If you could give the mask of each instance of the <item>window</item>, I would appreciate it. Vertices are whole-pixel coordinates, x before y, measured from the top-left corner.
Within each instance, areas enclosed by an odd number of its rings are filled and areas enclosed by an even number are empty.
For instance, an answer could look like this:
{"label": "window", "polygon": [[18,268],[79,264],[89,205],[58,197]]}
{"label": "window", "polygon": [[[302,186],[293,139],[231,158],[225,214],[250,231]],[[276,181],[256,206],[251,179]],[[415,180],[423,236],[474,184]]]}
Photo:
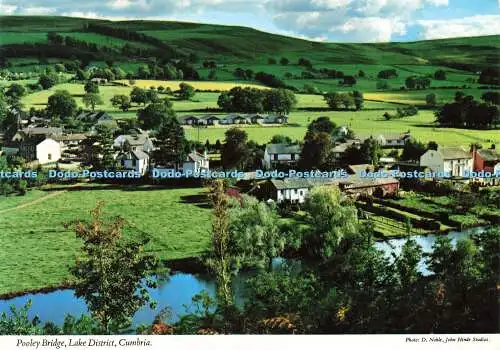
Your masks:
{"label": "window", "polygon": [[50,153],[48,153],[48,160],[52,160],[52,154]]}
{"label": "window", "polygon": [[273,154],[272,156],[273,160],[278,160],[278,154]]}

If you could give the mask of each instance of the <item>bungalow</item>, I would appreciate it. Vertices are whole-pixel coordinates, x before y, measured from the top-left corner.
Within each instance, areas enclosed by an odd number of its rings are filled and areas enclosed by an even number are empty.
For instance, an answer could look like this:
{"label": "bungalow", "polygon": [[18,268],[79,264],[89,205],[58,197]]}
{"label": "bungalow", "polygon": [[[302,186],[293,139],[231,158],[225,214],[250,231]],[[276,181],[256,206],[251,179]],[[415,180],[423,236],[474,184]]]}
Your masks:
{"label": "bungalow", "polygon": [[218,125],[220,120],[217,116],[213,115],[206,115],[200,119],[200,122],[205,125]]}
{"label": "bungalow", "polygon": [[428,168],[433,172],[449,173],[453,177],[463,177],[465,172],[471,172],[473,168],[473,160],[471,154],[460,147],[455,147],[443,148],[439,147],[438,150],[427,150],[420,158],[420,165]]}
{"label": "bungalow", "polygon": [[263,165],[266,169],[270,169],[282,166],[288,167],[296,165],[300,157],[301,149],[299,145],[291,145],[284,143],[279,144],[267,144],[264,154],[263,161],[262,160]]}
{"label": "bungalow", "polygon": [[406,133],[396,134],[391,134],[379,135],[376,139],[382,147],[404,147],[406,143],[410,140],[411,136],[410,132],[404,132]]}
{"label": "bungalow", "polygon": [[272,116],[268,116],[264,118],[263,123],[266,124],[287,124],[288,122],[288,116],[284,115],[274,115]]}
{"label": "bungalow", "polygon": [[198,125],[201,119],[195,116],[188,116],[184,118],[184,124],[187,125]]}
{"label": "bungalow", "polygon": [[141,133],[126,135],[121,135],[114,139],[114,147],[118,149],[132,151],[141,151],[150,154],[153,150],[154,146],[153,143],[146,132]]}
{"label": "bungalow", "polygon": [[262,124],[264,120],[264,117],[258,114],[254,114],[256,115],[251,115],[249,116],[251,124]]}
{"label": "bungalow", "polygon": [[189,153],[184,162],[182,168],[184,172],[190,171],[194,173],[208,171],[209,169],[209,163],[208,156],[206,152],[202,155],[194,151]]}
{"label": "bungalow", "polygon": [[39,164],[44,164],[56,162],[61,158],[61,146],[59,142],[53,139],[42,136],[36,137],[30,137],[25,139],[20,142],[19,154],[28,161],[38,161]]}
{"label": "bungalow", "polygon": [[90,81],[98,84],[104,84],[108,82],[109,81],[105,78],[93,77],[95,78],[91,78]]}
{"label": "bungalow", "polygon": [[223,120],[225,121],[220,123],[222,124],[247,124],[248,122],[247,118],[244,117],[239,115],[229,115],[224,118]]}
{"label": "bungalow", "polygon": [[143,175],[147,172],[149,165],[149,155],[141,150],[129,150],[127,151],[123,151],[117,154],[116,159],[119,164],[125,169],[129,170],[133,170]]}

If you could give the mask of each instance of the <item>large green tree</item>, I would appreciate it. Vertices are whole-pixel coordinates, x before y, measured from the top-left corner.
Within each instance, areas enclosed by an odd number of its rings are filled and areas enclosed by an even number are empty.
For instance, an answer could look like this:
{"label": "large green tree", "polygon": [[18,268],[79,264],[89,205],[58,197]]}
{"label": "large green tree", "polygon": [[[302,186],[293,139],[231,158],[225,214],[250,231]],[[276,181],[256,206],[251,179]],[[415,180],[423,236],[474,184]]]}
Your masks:
{"label": "large green tree", "polygon": [[96,111],[95,110],[96,105],[101,105],[104,103],[103,102],[99,94],[95,93],[87,93],[82,97],[83,102],[87,108],[90,107],[92,111]]}
{"label": "large green tree", "polygon": [[186,149],[187,141],[185,137],[184,130],[175,116],[171,115],[167,115],[160,125],[156,138],[156,145],[157,149],[154,153],[154,158],[156,163],[162,166],[177,168],[186,159]]}
{"label": "large green tree", "polygon": [[163,100],[162,102],[152,103],[145,108],[138,111],[138,119],[143,129],[159,129],[162,124],[170,117],[174,117],[175,113],[172,107],[171,103],[165,103]]}
{"label": "large green tree", "polygon": [[347,197],[335,186],[329,186],[327,187],[315,187],[310,191],[306,200],[305,209],[307,213],[307,219],[311,226],[311,230],[306,236],[303,246],[309,256],[319,260],[325,260],[330,258],[334,253],[343,238],[357,234],[359,228],[356,208],[351,200]]}
{"label": "large green tree", "polygon": [[77,105],[75,100],[68,91],[64,90],[58,90],[52,95],[48,98],[47,113],[51,118],[64,120],[72,118],[74,116],[77,109]]}
{"label": "large green tree", "polygon": [[225,169],[238,168],[243,168],[245,164],[248,153],[247,141],[248,137],[247,133],[244,130],[234,127],[227,130],[225,134],[225,142],[222,147],[222,164]]}
{"label": "large green tree", "polygon": [[78,221],[68,224],[73,226],[77,237],[82,241],[81,253],[77,258],[74,265],[70,270],[75,279],[75,295],[84,299],[92,315],[99,321],[104,333],[116,333],[130,325],[132,317],[138,309],[147,303],[153,304],[146,287],[154,287],[155,285],[150,279],[145,284],[144,279],[150,277],[157,267],[157,260],[151,255],[143,253],[147,239],[133,240],[124,238],[122,232],[126,222],[122,217],[107,221],[103,216],[103,205],[102,201],[92,211],[90,221]]}

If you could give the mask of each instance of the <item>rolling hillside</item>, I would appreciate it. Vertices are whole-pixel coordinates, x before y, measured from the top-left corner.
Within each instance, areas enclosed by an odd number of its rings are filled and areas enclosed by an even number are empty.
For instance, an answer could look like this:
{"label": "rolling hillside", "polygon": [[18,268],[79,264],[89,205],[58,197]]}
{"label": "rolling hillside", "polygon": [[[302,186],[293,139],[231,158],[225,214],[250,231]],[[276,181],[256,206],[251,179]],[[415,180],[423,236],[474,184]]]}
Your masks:
{"label": "rolling hillside", "polygon": [[[126,44],[135,48],[157,50],[158,57],[167,48],[172,48],[178,55],[185,56],[193,52],[202,58],[215,59],[221,63],[266,64],[268,57],[279,58],[286,55],[293,63],[300,57],[306,57],[316,65],[346,64],[419,65],[443,66],[473,71],[486,66],[500,66],[500,36],[461,38],[402,43],[360,44],[321,43],[262,32],[251,28],[207,24],[159,21],[112,21],[79,18],[34,16],[2,16],[0,20],[0,45],[1,53],[11,58],[44,56],[50,58],[61,58],[82,57],[86,59],[106,59],[108,55],[113,59],[123,59],[129,57],[118,49]],[[105,53],[74,48],[59,51],[47,41],[47,32],[54,32],[103,47],[110,47],[109,52]],[[142,34],[163,44],[147,43],[132,39],[128,40],[89,32],[87,27],[90,23]]]}

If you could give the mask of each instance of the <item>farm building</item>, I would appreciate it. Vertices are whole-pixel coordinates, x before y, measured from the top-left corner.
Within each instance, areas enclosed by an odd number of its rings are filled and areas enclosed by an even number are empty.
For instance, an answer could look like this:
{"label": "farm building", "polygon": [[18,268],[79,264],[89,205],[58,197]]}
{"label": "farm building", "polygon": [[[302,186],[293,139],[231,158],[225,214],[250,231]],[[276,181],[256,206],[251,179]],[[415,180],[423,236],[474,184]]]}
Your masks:
{"label": "farm building", "polygon": [[463,177],[466,172],[471,172],[473,168],[473,160],[471,154],[460,147],[439,147],[438,150],[427,150],[420,158],[420,165],[427,167],[434,172],[448,173],[452,177]]}
{"label": "farm building", "polygon": [[292,167],[296,165],[300,157],[301,149],[299,145],[291,145],[283,143],[284,144],[268,144],[265,149],[264,156],[262,161],[263,165],[266,169],[270,169],[282,167]]}

